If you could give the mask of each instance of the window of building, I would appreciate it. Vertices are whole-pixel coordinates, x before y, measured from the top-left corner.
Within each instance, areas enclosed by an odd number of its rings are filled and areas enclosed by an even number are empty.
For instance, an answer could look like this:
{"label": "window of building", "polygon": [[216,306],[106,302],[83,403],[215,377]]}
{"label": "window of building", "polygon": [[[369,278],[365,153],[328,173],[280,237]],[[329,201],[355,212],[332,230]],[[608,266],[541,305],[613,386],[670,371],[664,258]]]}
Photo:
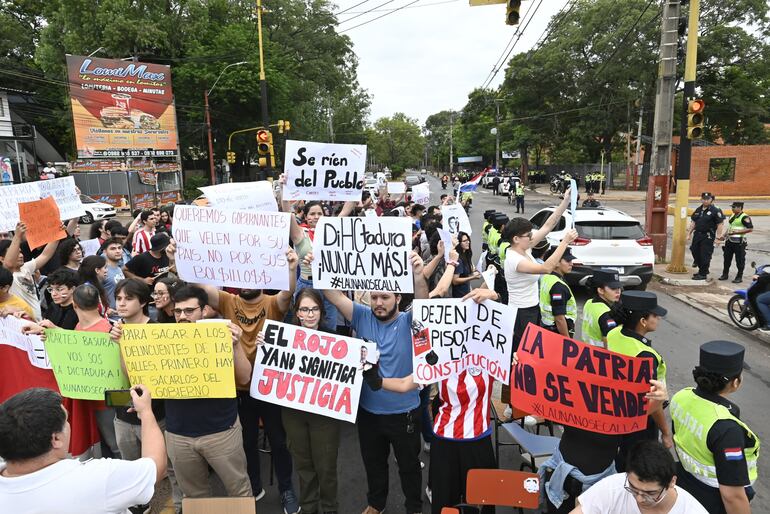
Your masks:
{"label": "window of building", "polygon": [[710,158],[708,181],[719,182],[724,182],[726,181],[731,182],[735,181],[736,158]]}
{"label": "window of building", "polygon": [[0,96],[0,118],[6,117],[5,116],[5,98],[2,96]]}

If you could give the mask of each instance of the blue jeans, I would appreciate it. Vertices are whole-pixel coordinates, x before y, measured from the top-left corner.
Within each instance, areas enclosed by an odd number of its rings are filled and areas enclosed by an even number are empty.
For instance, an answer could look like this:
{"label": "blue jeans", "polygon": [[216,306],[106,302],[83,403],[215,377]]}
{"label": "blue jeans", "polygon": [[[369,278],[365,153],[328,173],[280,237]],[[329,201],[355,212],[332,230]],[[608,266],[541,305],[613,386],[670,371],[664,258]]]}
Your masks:
{"label": "blue jeans", "polygon": [[764,319],[764,326],[770,326],[770,291],[767,291],[757,296],[756,300],[758,309],[759,309],[761,315]]}
{"label": "blue jeans", "polygon": [[[319,326],[322,328],[336,333],[337,325],[337,308],[322,294],[324,305],[325,315]],[[312,288],[313,284],[312,280],[308,280],[300,276],[297,279],[296,287],[294,296],[295,300],[297,295],[303,288]]]}

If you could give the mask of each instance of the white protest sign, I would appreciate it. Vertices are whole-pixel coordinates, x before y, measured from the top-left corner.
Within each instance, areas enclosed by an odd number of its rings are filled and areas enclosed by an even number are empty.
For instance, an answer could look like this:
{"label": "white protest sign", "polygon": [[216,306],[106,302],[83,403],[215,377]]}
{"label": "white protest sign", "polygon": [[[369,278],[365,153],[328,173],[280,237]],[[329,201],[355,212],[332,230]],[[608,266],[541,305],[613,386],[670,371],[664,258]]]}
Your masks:
{"label": "white protest sign", "polygon": [[375,209],[366,209],[364,212],[365,216],[369,218],[376,218],[378,217],[377,213]]}
{"label": "white protest sign", "polygon": [[18,204],[22,202],[28,202],[40,199],[40,194],[37,182],[5,186],[0,187],[0,231],[6,231],[15,230],[16,225],[19,221],[19,213]]}
{"label": "white protest sign", "polygon": [[189,205],[177,205],[174,212],[173,236],[176,241],[176,266],[180,278],[188,282],[253,289],[270,289],[285,290],[289,288],[289,272],[286,256],[289,239],[290,213],[229,210],[212,207],[200,207]]}
{"label": "white protest sign", "polygon": [[486,257],[488,252],[484,251],[480,256],[476,266],[476,269],[482,273],[485,269]]}
{"label": "white protest sign", "polygon": [[437,230],[440,236],[441,240],[444,244],[444,258],[447,263],[451,260],[450,253],[453,247],[452,242],[452,235],[447,231],[438,227]]}
{"label": "white protest sign", "polygon": [[367,149],[366,145],[334,144],[287,140],[284,163],[284,172],[286,176],[286,183],[284,187],[284,200],[301,200],[360,201],[364,183]]}
{"label": "white protest sign", "polygon": [[495,277],[497,273],[497,269],[494,267],[490,267],[489,269],[481,273],[486,285],[489,290],[494,290]]}
{"label": "white protest sign", "polygon": [[78,218],[86,214],[82,204],[74,181],[74,177],[69,176],[61,178],[36,182],[40,190],[40,198],[44,198],[48,196],[53,196],[60,211],[61,219],[65,220],[74,218]]}
{"label": "white protest sign", "polygon": [[84,215],[85,211],[76,190],[73,176],[56,179],[18,184],[0,187],[0,231],[7,231],[14,230],[19,220],[18,203],[34,201],[49,196],[53,196],[59,208],[62,220],[80,217]]}
{"label": "white protest sign", "polygon": [[355,423],[363,380],[363,367],[376,361],[369,358],[372,343],[366,343],[362,340],[309,329],[274,321],[266,321],[263,328],[264,344],[258,348],[254,364],[250,392],[252,397],[262,401]]}
{"label": "white protest sign", "polygon": [[462,205],[458,203],[441,206],[442,222],[442,228],[448,231],[451,235],[456,236],[461,232],[471,235],[472,231],[471,225],[466,212]]}
{"label": "white protest sign", "polygon": [[96,255],[101,245],[97,238],[81,241],[80,240],[80,245],[83,252],[83,256],[85,257],[93,255]]}
{"label": "white protest sign", "polygon": [[570,179],[570,210],[572,214],[572,219],[571,226],[574,230],[575,224],[575,214],[577,206],[578,195],[578,191],[576,182],[574,179]]}
{"label": "white protest sign", "polygon": [[387,182],[387,192],[390,194],[406,194],[406,184],[402,182]]}
{"label": "white protest sign", "polygon": [[319,290],[332,289],[363,291],[386,291],[400,293],[413,293],[412,265],[409,257],[412,241],[412,219],[383,216],[375,218],[363,217],[321,217],[316,227],[313,248],[312,276],[315,288]]}
{"label": "white protest sign", "polygon": [[7,316],[0,319],[0,344],[12,346],[27,353],[30,363],[36,367],[46,369],[51,369],[51,365],[44,344],[39,335],[26,335],[22,333],[22,328],[32,323],[16,318],[13,316]]}
{"label": "white protest sign", "polygon": [[511,357],[513,342],[513,329],[517,311],[515,307],[487,300],[478,304],[470,300],[452,299],[436,299],[432,300],[413,300],[413,355],[414,381],[419,384],[431,384],[459,374],[468,368],[472,374],[482,370],[505,385],[510,382]]}
{"label": "white protest sign", "polygon": [[430,193],[429,186],[426,182],[425,184],[419,184],[412,187],[412,199],[416,204],[423,205],[428,205],[430,201]]}
{"label": "white protest sign", "polygon": [[268,181],[258,181],[256,182],[238,182],[218,184],[213,186],[198,187],[206,197],[210,206],[228,209],[263,211],[268,212],[275,212],[279,211],[273,191],[273,185]]}

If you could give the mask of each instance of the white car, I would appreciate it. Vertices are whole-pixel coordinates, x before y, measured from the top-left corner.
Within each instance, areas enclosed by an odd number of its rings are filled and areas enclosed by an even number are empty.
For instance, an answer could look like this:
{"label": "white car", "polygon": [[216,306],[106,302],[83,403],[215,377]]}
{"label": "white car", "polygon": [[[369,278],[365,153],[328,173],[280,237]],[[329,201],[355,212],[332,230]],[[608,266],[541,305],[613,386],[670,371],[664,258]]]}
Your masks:
{"label": "white car", "polygon": [[114,207],[105,203],[99,202],[84,194],[80,194],[80,199],[86,213],[79,219],[80,223],[87,224],[108,218],[115,217],[117,213]]}
{"label": "white car", "polygon": [[[653,276],[653,265],[655,258],[651,239],[644,231],[639,221],[623,212],[612,208],[600,207],[596,208],[578,208],[574,214],[575,227],[579,236],[570,246],[572,253],[576,258],[573,262],[573,270],[566,278],[567,283],[586,285],[594,268],[608,268],[617,271],[623,286],[644,289]],[[572,225],[573,213],[567,209],[547,239],[553,245],[558,245],[565,233]],[[536,228],[541,227],[553,212],[555,208],[547,208],[539,211],[530,219]]]}

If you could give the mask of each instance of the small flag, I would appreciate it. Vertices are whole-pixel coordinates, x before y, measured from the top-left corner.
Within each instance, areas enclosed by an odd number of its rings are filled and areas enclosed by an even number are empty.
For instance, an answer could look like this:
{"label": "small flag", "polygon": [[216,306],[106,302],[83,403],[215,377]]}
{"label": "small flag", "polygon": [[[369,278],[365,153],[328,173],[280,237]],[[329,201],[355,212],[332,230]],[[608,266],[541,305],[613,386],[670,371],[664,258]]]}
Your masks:
{"label": "small flag", "polygon": [[724,455],[726,460],[733,461],[741,460],[744,458],[743,449],[738,447],[734,448],[728,448],[724,449]]}
{"label": "small flag", "polygon": [[617,326],[617,322],[616,321],[612,319],[608,319],[606,323],[608,328],[613,328]]}
{"label": "small flag", "polygon": [[558,301],[562,300],[563,296],[561,293],[556,293],[552,294],[552,300],[554,300]]}

